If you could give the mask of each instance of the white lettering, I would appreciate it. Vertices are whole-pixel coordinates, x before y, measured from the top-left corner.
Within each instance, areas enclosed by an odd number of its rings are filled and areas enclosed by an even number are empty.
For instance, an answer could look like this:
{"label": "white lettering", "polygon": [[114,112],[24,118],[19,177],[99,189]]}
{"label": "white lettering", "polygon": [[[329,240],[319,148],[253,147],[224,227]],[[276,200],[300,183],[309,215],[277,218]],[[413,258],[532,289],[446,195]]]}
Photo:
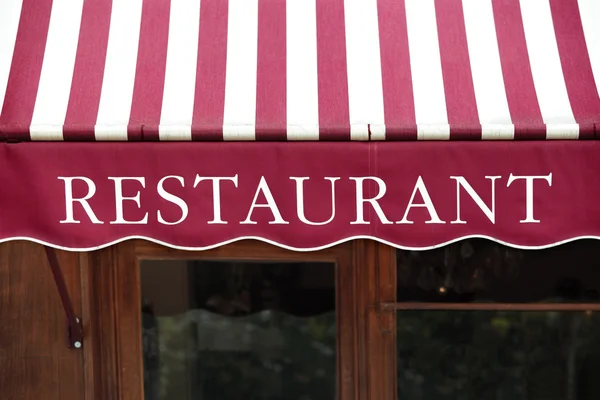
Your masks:
{"label": "white lettering", "polygon": [[176,225],[182,222],[187,218],[189,210],[187,205],[185,201],[179,197],[172,194],[166,191],[163,186],[165,181],[172,178],[178,180],[183,188],[185,186],[183,177],[179,176],[165,176],[158,182],[157,187],[157,191],[160,196],[164,199],[172,203],[177,205],[182,211],[182,215],[180,219],[174,222],[169,222],[165,221],[162,215],[160,210],[157,211],[157,219],[161,224],[168,225]]}
{"label": "white lettering", "polygon": [[495,180],[502,177],[498,176],[485,176],[485,178],[491,180],[491,209],[489,208],[464,177],[460,176],[451,176],[450,179],[455,179],[457,184],[456,191],[457,205],[456,220],[450,222],[453,224],[466,224],[466,221],[461,220],[460,215],[461,202],[460,201],[460,189],[462,186],[465,190],[492,223],[495,224]]}
{"label": "white lettering", "polygon": [[323,222],[313,222],[308,220],[305,215],[304,202],[304,195],[303,184],[304,180],[308,180],[308,177],[289,177],[296,182],[296,194],[297,214],[300,221],[306,224],[311,225],[324,225],[328,224],[332,222],[335,216],[336,209],[335,200],[335,181],[339,180],[339,177],[325,177],[324,179],[331,181],[331,205],[332,211],[331,215],[329,219]]}
{"label": "white lettering", "polygon": [[[356,220],[350,223],[353,224],[370,224],[364,220],[364,203],[370,203],[380,220],[384,224],[392,224],[392,222],[387,218],[378,202],[385,194],[386,190],[387,190],[385,182],[381,179],[377,177],[350,177],[349,179],[356,181]],[[378,192],[376,196],[370,199],[365,199],[363,191],[363,182],[368,179],[376,182],[378,186]]]}
{"label": "white lettering", "polygon": [[227,224],[227,222],[221,219],[221,205],[220,186],[220,182],[224,180],[232,181],[235,187],[238,188],[238,174],[232,177],[203,177],[196,175],[195,181],[193,187],[195,188],[199,183],[203,181],[208,180],[212,181],[213,197],[213,220],[208,222],[208,224]]}
{"label": "white lettering", "polygon": [[[95,224],[103,224],[103,222],[98,219],[92,209],[87,200],[94,196],[96,189],[94,182],[89,178],[81,176],[74,177],[58,177],[59,180],[63,180],[65,184],[65,202],[66,218],[59,223],[73,223],[77,224],[81,222],[74,219],[74,211],[73,202],[79,202],[90,220]],[[87,184],[88,188],[87,194],[81,198],[73,198],[73,181],[74,179],[82,180]]]}
{"label": "white lettering", "polygon": [[[273,214],[274,220],[269,222],[269,224],[289,224],[289,222],[285,221],[282,217],[276,204],[269,187],[263,175],[261,178],[249,211],[246,219],[239,224],[257,224],[257,222],[251,220],[252,213],[256,207],[266,207],[270,209],[272,214]],[[257,204],[257,200],[260,192],[263,192],[266,200],[266,204]]]}
{"label": "white lettering", "polygon": [[[427,224],[435,223],[438,224],[444,224],[445,222],[440,219],[433,204],[423,180],[421,176],[419,176],[416,183],[411,196],[402,219],[396,223],[401,224],[413,224],[413,221],[408,220],[408,215],[412,207],[425,207],[429,214],[431,219],[425,222]],[[420,194],[423,199],[423,203],[413,203],[417,190]]]}
{"label": "white lettering", "polygon": [[116,216],[115,221],[109,222],[112,224],[148,224],[148,213],[146,213],[142,220],[134,221],[129,221],[124,219],[123,210],[123,202],[127,200],[129,201],[133,201],[137,204],[138,208],[141,207],[140,200],[140,191],[137,191],[136,195],[132,197],[123,197],[123,181],[128,180],[136,181],[142,184],[142,188],[145,188],[145,177],[108,177],[108,179],[113,180],[115,184],[115,200]]}
{"label": "white lettering", "polygon": [[516,176],[511,173],[507,183],[508,188],[513,182],[517,180],[524,179],[526,183],[526,217],[524,220],[520,220],[521,223],[538,223],[541,221],[535,219],[534,216],[533,188],[534,179],[544,179],[548,183],[551,188],[552,184],[552,173],[544,176]]}

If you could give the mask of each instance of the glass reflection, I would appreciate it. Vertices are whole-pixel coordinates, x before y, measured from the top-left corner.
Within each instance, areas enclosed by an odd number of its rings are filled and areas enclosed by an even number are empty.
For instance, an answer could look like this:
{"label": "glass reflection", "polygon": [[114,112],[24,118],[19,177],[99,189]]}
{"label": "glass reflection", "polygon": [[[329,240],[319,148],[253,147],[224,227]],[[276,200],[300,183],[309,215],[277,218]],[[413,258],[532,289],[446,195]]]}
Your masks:
{"label": "glass reflection", "polygon": [[335,270],[334,265],[321,263],[268,263],[166,260],[162,261],[144,261],[141,265],[142,294],[144,298],[143,325],[145,399],[224,400],[242,399],[273,400],[277,399],[330,400],[336,397],[336,353]]}
{"label": "glass reflection", "polygon": [[[470,239],[429,251],[397,251],[397,301],[403,305],[397,316],[398,398],[404,400],[577,400],[600,399],[600,380],[595,377],[600,366],[600,318],[595,311],[548,311],[548,304],[598,304],[600,288],[600,244],[595,240],[582,240],[543,250],[519,250],[481,239]],[[518,303],[538,311],[507,311],[506,303]],[[434,306],[438,311],[419,309],[420,303],[444,303]],[[480,304],[480,310],[458,311],[476,303]],[[483,302],[490,311],[481,310]]]}
{"label": "glass reflection", "polygon": [[596,313],[570,312],[441,311],[402,311],[397,313],[398,398],[408,400],[594,400],[600,399],[600,380],[596,377],[600,364],[600,319]]}
{"label": "glass reflection", "polygon": [[591,303],[600,301],[600,243],[592,240],[582,240],[543,250],[525,250],[510,248],[488,240],[480,239],[469,239],[433,250],[421,251],[408,251],[398,250],[397,255],[397,302],[505,303]]}

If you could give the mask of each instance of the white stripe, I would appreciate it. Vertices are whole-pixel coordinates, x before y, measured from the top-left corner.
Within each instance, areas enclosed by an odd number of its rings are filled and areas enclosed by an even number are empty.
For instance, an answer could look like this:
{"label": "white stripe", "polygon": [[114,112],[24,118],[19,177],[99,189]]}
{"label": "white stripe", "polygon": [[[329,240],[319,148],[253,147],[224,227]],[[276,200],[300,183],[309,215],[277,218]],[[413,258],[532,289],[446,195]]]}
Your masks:
{"label": "white stripe", "polygon": [[37,141],[60,141],[64,140],[63,135],[63,129],[62,125],[58,125],[54,124],[50,125],[44,125],[37,123],[30,125],[30,135],[32,140]]}
{"label": "white stripe", "polygon": [[[258,0],[229,0],[226,77],[224,107],[224,121],[223,134],[224,140],[253,140],[255,136],[257,67],[258,14]],[[243,127],[243,130],[231,130],[236,127]]]}
{"label": "white stripe", "polygon": [[579,0],[579,8],[588,52],[598,94],[600,97],[600,16],[600,0]]}
{"label": "white stripe", "polygon": [[546,139],[556,139],[560,140],[571,139],[579,139],[579,125],[575,123],[571,124],[548,124],[546,127]]}
{"label": "white stripe", "polygon": [[191,141],[191,124],[186,124],[184,125],[163,125],[159,126],[159,133],[161,141]]}
{"label": "white stripe", "polygon": [[[97,140],[127,140],[127,126],[129,122],[135,78],[142,9],[142,0],[128,0],[126,1],[114,1],[112,6],[110,26],[104,74],[98,114],[96,123],[95,134]],[[106,128],[114,125],[114,131]]]}
{"label": "white stripe", "polygon": [[108,126],[100,125],[95,125],[94,129],[95,135],[96,140],[101,141],[105,140],[112,141],[127,141],[128,139],[127,133],[128,125],[112,125]]}
{"label": "white stripe", "polygon": [[418,126],[418,139],[448,139],[450,133],[448,123],[439,45],[434,0],[405,0],[406,10],[411,69],[412,74],[416,121]]}
{"label": "white stripe", "polygon": [[[345,22],[349,107],[350,125],[384,124],[384,111],[378,21],[377,0],[345,0]],[[363,140],[364,133],[360,128],[357,133],[359,137],[351,130],[351,140]]]}
{"label": "white stripe", "polygon": [[223,141],[251,141],[255,140],[255,124],[248,124],[246,125],[223,125]]}
{"label": "white stripe", "polygon": [[371,124],[370,127],[370,134],[371,132],[370,139],[372,141],[376,141],[385,140],[386,138],[386,128],[385,124],[376,124],[378,125]]}
{"label": "white stripe", "polygon": [[491,139],[497,138],[498,134],[505,136],[509,131],[495,132],[483,128],[483,126],[489,125],[504,126],[512,124],[505,88],[496,34],[493,10],[491,0],[463,0],[463,10],[472,76],[479,118],[482,128],[482,139],[487,139],[488,133]]}
{"label": "white stripe", "polygon": [[482,140],[514,140],[514,126],[511,122],[510,124],[481,124],[482,134]]}
{"label": "white stripe", "polygon": [[54,0],[52,7],[48,33],[37,96],[32,118],[30,132],[32,140],[62,140],[62,127],[65,120],[69,99],[77,48],[83,5],[83,0]]}
{"label": "white stripe", "polygon": [[542,116],[545,124],[571,124],[575,123],[564,79],[553,24],[550,6],[548,0],[538,0],[534,1],[520,1],[524,29],[536,93]]}
{"label": "white stripe", "polygon": [[318,140],[319,138],[319,125],[293,125],[287,124],[287,140],[294,141],[301,141],[305,140],[309,141]]}
{"label": "white stripe", "polygon": [[[287,140],[318,140],[319,136],[318,83],[317,67],[316,0],[288,0],[286,4],[286,68],[287,102],[286,106],[287,116]],[[310,126],[308,130],[303,127]]]}
{"label": "white stripe", "polygon": [[163,99],[159,129],[159,136],[161,140],[191,140],[191,128],[193,115],[196,75],[200,11],[200,0],[187,0],[185,1],[171,1],[167,55]]}
{"label": "white stripe", "polygon": [[446,122],[446,124],[417,124],[417,140],[449,140],[449,126]]}
{"label": "white stripe", "polygon": [[364,124],[354,123],[350,125],[350,134],[351,140],[364,141],[370,140],[369,139],[369,124]]}
{"label": "white stripe", "polygon": [[10,72],[19,24],[22,5],[22,0],[3,0],[0,15],[0,114],[2,110],[5,97],[8,80]]}

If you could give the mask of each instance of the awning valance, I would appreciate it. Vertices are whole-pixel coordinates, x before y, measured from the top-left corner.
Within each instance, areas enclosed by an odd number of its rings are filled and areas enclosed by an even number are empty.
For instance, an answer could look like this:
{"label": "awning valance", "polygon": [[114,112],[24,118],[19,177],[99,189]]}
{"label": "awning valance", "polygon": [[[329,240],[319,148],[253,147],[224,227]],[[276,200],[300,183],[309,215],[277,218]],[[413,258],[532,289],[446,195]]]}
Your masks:
{"label": "awning valance", "polygon": [[480,236],[518,247],[541,248],[581,238],[600,238],[600,141],[568,141],[484,142],[473,142],[307,143],[138,143],[129,146],[118,143],[0,143],[0,158],[7,166],[0,169],[0,241],[26,239],[66,249],[93,249],[131,238],[144,238],[182,249],[204,249],[251,237],[296,250],[314,250],[355,238],[370,238],[399,247],[425,249],[469,237]]}
{"label": "awning valance", "polygon": [[5,140],[399,140],[428,139],[564,139],[593,138],[598,135],[600,123],[600,1],[594,0],[93,0],[1,0],[0,11],[0,136]]}

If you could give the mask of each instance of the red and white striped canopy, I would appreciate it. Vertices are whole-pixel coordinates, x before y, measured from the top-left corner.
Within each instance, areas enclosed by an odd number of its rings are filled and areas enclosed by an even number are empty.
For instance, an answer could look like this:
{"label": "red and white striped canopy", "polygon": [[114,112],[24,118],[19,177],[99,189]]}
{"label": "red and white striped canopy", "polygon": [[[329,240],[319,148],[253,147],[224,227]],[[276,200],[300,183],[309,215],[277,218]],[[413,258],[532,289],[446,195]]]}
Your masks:
{"label": "red and white striped canopy", "polygon": [[562,139],[593,138],[600,132],[600,0],[47,0],[1,0],[0,5],[0,134],[4,140],[329,140]]}

